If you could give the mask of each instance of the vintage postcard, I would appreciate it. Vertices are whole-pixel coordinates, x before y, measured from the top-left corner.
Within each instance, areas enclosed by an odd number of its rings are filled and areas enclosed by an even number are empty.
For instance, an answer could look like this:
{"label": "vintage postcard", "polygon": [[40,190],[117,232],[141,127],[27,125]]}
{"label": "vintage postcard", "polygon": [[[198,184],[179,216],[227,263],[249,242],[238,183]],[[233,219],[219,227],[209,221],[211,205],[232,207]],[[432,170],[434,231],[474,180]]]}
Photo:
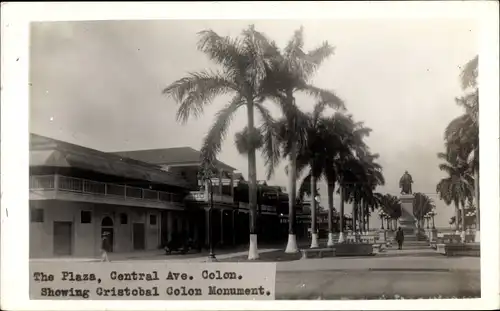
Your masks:
{"label": "vintage postcard", "polygon": [[270,3],[92,3],[2,4],[2,308],[11,310],[240,309],[493,309],[499,306],[498,256],[498,10],[498,2]]}

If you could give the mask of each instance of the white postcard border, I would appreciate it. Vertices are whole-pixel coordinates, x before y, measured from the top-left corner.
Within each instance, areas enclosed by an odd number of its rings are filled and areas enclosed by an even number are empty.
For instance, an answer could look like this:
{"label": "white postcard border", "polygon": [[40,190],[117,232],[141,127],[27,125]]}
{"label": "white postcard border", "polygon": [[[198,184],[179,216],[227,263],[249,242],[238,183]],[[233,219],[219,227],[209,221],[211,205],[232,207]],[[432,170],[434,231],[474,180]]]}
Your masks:
{"label": "white postcard border", "polygon": [[[2,154],[1,171],[2,177],[1,192],[1,296],[2,308],[21,310],[102,310],[135,310],[139,309],[156,310],[210,310],[261,309],[276,310],[371,309],[375,310],[416,309],[468,309],[493,308],[499,304],[499,205],[498,84],[498,2],[455,2],[355,2],[327,3],[323,2],[253,3],[246,2],[234,3],[144,3],[130,2],[117,4],[113,3],[2,3],[2,45],[1,142]],[[172,301],[168,302],[152,301],[30,301],[28,294],[28,235],[28,173],[29,163],[28,109],[29,21],[112,19],[161,19],[165,18],[186,19],[251,19],[392,18],[474,18],[481,22],[480,76],[481,92],[480,126],[481,162],[481,204],[487,207],[481,210],[482,241],[481,246],[481,276],[482,298],[470,300],[328,301],[247,301],[243,304],[239,301]]]}

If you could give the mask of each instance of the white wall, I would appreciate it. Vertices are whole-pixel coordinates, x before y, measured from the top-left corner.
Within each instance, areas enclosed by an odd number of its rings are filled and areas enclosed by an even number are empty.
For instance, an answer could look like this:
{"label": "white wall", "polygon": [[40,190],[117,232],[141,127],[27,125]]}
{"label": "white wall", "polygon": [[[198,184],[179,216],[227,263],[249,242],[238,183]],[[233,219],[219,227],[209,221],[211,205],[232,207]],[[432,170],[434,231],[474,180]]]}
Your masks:
{"label": "white wall", "polygon": [[[30,258],[44,258],[53,257],[53,225],[54,221],[68,221],[73,223],[73,237],[72,244],[74,257],[95,257],[99,255],[101,239],[101,220],[108,215],[113,220],[114,238],[113,252],[118,253],[133,252],[133,223],[144,223],[146,228],[145,237],[145,242],[146,250],[152,250],[157,249],[160,243],[161,214],[159,210],[153,209],[122,206],[65,201],[45,200],[38,201],[29,201],[32,207],[44,209],[44,223],[38,223],[30,222]],[[87,210],[92,212],[92,222],[89,224],[82,224],[80,218],[80,214],[82,210]],[[125,212],[128,216],[127,224],[120,224],[120,214]],[[149,220],[150,213],[156,215],[157,219],[156,225],[150,225]]]}

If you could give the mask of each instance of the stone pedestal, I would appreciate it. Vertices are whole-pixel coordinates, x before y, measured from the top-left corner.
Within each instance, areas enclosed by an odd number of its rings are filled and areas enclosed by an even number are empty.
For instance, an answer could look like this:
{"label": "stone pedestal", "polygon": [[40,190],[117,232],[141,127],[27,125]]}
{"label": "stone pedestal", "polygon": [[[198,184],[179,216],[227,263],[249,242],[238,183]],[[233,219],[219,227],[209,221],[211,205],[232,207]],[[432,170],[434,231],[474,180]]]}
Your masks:
{"label": "stone pedestal", "polygon": [[402,229],[405,235],[405,236],[409,236],[416,235],[418,231],[416,224],[416,220],[413,214],[413,208],[414,194],[404,194],[399,197],[401,203],[402,209],[402,214],[399,220],[399,225]]}

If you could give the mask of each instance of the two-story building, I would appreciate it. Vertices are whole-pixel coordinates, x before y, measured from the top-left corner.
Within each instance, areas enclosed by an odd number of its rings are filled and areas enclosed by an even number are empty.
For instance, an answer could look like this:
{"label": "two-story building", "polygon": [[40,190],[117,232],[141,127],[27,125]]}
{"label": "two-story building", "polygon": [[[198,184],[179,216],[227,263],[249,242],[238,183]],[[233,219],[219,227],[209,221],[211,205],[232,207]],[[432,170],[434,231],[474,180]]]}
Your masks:
{"label": "two-story building", "polygon": [[182,218],[177,215],[185,210],[184,199],[191,189],[189,182],[173,173],[160,170],[157,166],[142,162],[37,135],[31,133],[30,148],[30,257],[76,256],[81,257],[96,257],[99,253],[101,237],[104,232],[110,232],[113,252],[126,252],[157,249],[172,232],[182,226]]}

